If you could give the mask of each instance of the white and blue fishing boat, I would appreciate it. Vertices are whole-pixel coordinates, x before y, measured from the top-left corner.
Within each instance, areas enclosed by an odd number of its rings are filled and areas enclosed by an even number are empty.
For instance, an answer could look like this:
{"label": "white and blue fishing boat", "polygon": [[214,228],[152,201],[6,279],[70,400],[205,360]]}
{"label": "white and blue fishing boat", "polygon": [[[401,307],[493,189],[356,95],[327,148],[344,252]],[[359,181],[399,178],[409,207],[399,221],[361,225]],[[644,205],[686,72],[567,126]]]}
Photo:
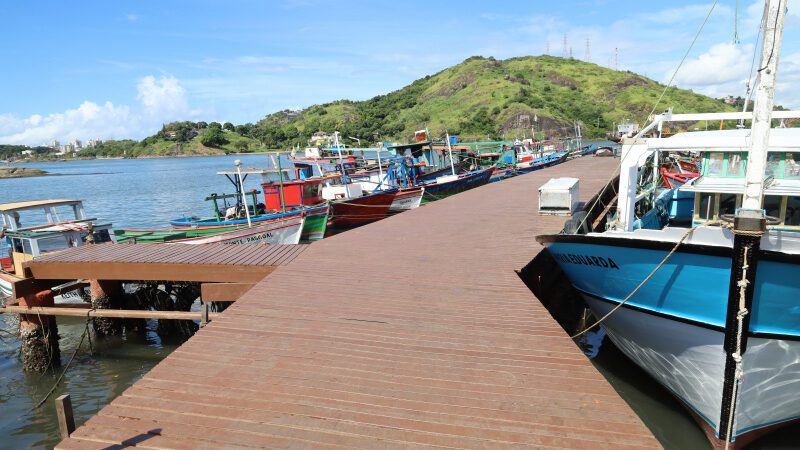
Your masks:
{"label": "white and blue fishing boat", "polygon": [[[559,234],[538,237],[590,308],[616,346],[679,399],[703,427],[715,448],[740,448],[766,432],[800,419],[800,163],[800,129],[772,128],[772,119],[800,119],[800,111],[772,111],[775,76],[785,7],[769,0],[765,12],[760,81],[752,113],[661,114],[635,138],[623,142],[616,218],[607,231],[582,234]],[[703,158],[701,176],[675,189],[660,190],[637,182],[649,170],[657,180],[658,159],[668,152],[692,152]],[[752,120],[752,128],[682,133],[666,138],[639,138],[669,122],[691,123],[703,121]]]}

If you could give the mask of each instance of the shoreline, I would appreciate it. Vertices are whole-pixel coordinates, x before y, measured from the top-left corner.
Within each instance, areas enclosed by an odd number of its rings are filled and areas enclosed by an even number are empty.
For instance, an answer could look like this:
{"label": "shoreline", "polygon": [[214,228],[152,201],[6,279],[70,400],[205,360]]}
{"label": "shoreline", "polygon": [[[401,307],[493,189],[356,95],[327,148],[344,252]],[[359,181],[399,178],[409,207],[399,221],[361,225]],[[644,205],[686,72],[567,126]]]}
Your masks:
{"label": "shoreline", "polygon": [[281,153],[285,150],[267,150],[269,151],[224,153],[218,154],[190,154],[168,155],[146,155],[131,157],[127,156],[97,157],[54,158],[34,158],[22,160],[4,161],[5,164],[25,164],[30,163],[53,162],[87,161],[90,160],[121,160],[130,159],[130,160],[141,159],[181,158],[206,157],[235,156],[240,156],[253,155]]}

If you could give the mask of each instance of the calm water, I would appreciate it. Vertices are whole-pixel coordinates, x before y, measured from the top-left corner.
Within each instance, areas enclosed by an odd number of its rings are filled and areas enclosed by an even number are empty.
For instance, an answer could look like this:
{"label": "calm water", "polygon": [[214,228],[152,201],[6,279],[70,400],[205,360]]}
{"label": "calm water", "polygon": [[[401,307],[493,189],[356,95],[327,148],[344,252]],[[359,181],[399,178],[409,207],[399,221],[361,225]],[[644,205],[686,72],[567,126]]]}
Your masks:
{"label": "calm water", "polygon": [[[265,167],[270,165],[265,155],[129,160],[101,160],[29,164],[32,166],[68,176],[0,180],[0,202],[48,198],[83,198],[88,215],[110,221],[117,227],[165,227],[170,219],[190,214],[211,215],[211,205],[203,200],[210,193],[232,193],[232,185],[218,171],[234,169],[233,160],[241,158],[243,167]],[[22,373],[18,341],[6,333],[17,330],[16,315],[0,315],[0,437],[0,448],[52,447],[59,439],[52,399],[63,393],[71,394],[77,425],[81,424],[170,353],[181,342],[163,342],[155,332],[155,322],[146,333],[92,342],[93,353],[89,355],[86,341],[53,396],[39,409],[31,410],[54,384],[58,374],[34,375]],[[643,372],[625,358],[607,340],[595,363],[668,449],[709,449],[704,436],[681,406]],[[84,328],[84,319],[59,317],[60,348],[64,364],[76,349]],[[772,434],[750,448],[765,449],[800,448],[800,424]],[[259,188],[259,180],[252,174],[245,183],[247,188]]]}
{"label": "calm water", "polygon": [[[88,215],[112,222],[116,227],[166,227],[169,220],[187,214],[211,215],[213,206],[203,199],[210,193],[233,193],[233,187],[227,179],[215,172],[235,169],[233,161],[240,158],[243,167],[267,167],[269,163],[265,154],[216,157],[125,160],[102,160],[38,163],[25,165],[65,175],[35,178],[0,179],[0,202],[50,198],[74,198],[83,200]],[[81,424],[176,348],[179,342],[163,342],[155,332],[155,321],[146,334],[133,334],[125,337],[92,341],[93,355],[88,354],[88,342],[84,343],[58,389],[40,409],[32,410],[54,384],[58,374],[34,375],[22,373],[18,341],[7,333],[17,331],[17,320],[15,315],[0,315],[0,444],[0,448],[51,447],[59,441],[53,399],[63,393],[70,393],[75,413],[76,424]],[[58,318],[62,363],[73,354],[83,333],[85,320],[76,318]],[[260,188],[258,176],[250,175],[245,183],[246,188]]]}

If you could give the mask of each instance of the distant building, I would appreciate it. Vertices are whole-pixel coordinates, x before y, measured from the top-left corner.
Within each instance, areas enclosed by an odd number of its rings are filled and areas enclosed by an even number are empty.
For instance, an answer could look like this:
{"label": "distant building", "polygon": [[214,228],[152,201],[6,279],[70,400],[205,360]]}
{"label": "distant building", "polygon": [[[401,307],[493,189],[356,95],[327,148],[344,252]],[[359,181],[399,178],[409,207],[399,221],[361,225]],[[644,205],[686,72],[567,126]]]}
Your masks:
{"label": "distant building", "polygon": [[629,119],[624,123],[617,125],[617,138],[628,138],[632,137],[639,132],[640,127],[638,123],[634,123]]}
{"label": "distant building", "polygon": [[53,149],[57,151],[60,149],[60,142],[57,140],[53,140],[48,146]]}
{"label": "distant building", "polygon": [[327,132],[321,131],[316,131],[311,137],[308,144],[312,147],[316,147],[323,146],[330,144],[334,140],[333,135]]}
{"label": "distant building", "polygon": [[723,99],[724,103],[731,105],[735,105],[737,102],[737,98],[733,96],[729,95]]}
{"label": "distant building", "polygon": [[78,151],[82,148],[82,144],[81,140],[77,139],[74,139],[71,143],[71,144],[73,147],[74,151]]}
{"label": "distant building", "polygon": [[174,139],[177,137],[177,133],[179,133],[175,130],[169,130],[164,133],[166,138],[170,139]]}
{"label": "distant building", "polygon": [[90,139],[87,143],[87,148],[94,148],[98,146],[100,143],[101,145],[103,141],[99,139]]}

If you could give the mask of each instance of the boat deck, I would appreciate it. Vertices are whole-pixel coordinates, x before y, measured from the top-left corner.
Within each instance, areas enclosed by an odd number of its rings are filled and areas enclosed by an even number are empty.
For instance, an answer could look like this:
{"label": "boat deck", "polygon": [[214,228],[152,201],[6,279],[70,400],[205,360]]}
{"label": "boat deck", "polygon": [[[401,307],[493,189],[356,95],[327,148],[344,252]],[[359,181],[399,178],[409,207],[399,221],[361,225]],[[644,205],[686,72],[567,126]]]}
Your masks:
{"label": "boat deck", "polygon": [[598,192],[619,163],[617,159],[588,157],[475,189],[313,244],[289,264],[272,273],[56,447],[62,449],[104,448],[114,445],[154,448],[286,448],[359,449],[454,448],[485,449],[530,448],[660,448],[658,441],[515,274],[543,249],[534,239],[537,234],[560,231],[565,218],[537,216],[537,191],[550,177],[580,176],[583,201]]}

